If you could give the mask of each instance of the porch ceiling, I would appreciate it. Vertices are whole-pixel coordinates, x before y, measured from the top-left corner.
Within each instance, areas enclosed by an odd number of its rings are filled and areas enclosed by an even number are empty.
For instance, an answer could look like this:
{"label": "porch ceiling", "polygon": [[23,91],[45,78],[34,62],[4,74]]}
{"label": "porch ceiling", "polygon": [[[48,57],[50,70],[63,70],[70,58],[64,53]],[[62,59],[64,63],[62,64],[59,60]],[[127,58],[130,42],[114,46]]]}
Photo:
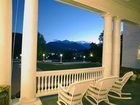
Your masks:
{"label": "porch ceiling", "polygon": [[123,20],[130,21],[132,22],[140,25],[140,12],[139,14],[140,8],[140,0],[58,0],[58,1],[68,4],[81,8],[94,12],[101,14],[101,15],[105,13],[109,13],[113,16],[119,16]]}

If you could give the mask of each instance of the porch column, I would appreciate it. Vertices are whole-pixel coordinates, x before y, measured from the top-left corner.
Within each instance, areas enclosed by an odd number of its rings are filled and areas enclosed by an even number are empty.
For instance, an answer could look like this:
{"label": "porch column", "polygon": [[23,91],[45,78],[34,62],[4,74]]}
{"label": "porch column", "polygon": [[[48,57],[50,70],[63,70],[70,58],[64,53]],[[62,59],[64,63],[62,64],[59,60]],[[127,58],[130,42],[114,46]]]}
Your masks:
{"label": "porch column", "polygon": [[12,48],[11,50],[12,42],[12,0],[0,0],[0,85],[7,85],[11,86],[11,54]]}
{"label": "porch column", "polygon": [[113,26],[114,24],[113,38],[113,57],[112,55],[113,60],[112,63],[113,61],[112,68],[113,72],[111,73],[115,76],[119,76],[120,71],[119,73],[120,70],[120,42],[121,44],[120,39],[120,25],[121,21],[120,18],[116,17],[114,18],[114,22]]}
{"label": "porch column", "polygon": [[104,76],[107,77],[111,75],[111,71],[112,59],[112,16],[109,14],[105,14],[104,17],[104,31],[103,46],[103,59],[102,62],[103,60],[102,65],[104,68]]}
{"label": "porch column", "polygon": [[25,0],[24,13],[23,31],[22,46],[22,51],[21,68],[21,95],[19,104],[22,105],[41,105],[41,101],[40,100],[36,98],[36,67],[37,49],[37,28],[38,18],[38,0]]}

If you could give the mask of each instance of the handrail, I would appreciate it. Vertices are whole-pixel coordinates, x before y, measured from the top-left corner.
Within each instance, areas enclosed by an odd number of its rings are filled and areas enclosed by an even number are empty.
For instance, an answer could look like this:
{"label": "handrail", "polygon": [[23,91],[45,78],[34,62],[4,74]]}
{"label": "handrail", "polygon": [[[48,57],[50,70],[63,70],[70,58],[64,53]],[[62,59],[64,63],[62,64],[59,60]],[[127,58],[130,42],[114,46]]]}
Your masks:
{"label": "handrail", "polygon": [[36,72],[37,88],[37,97],[48,95],[58,94],[57,93],[58,87],[58,83],[59,85],[60,83],[64,86],[66,87],[75,82],[75,81],[79,81],[91,79],[97,80],[103,77],[103,67],[95,67],[97,68],[93,67],[95,68],[89,68],[73,69],[62,70],[48,71],[42,71]]}

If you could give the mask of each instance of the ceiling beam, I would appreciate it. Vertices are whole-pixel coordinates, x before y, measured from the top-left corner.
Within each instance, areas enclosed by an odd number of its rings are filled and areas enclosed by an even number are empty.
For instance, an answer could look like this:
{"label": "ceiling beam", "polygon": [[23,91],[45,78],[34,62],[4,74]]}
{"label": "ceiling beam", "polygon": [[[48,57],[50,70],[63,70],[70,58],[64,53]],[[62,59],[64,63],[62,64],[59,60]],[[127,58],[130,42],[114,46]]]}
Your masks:
{"label": "ceiling beam", "polygon": [[68,4],[81,8],[94,12],[101,14],[101,15],[105,13],[109,13],[113,16],[118,16],[123,20],[130,21],[132,22],[140,25],[140,13],[139,13],[136,11],[132,10],[132,9],[125,6],[121,5],[121,3],[116,2],[113,0],[107,0],[105,3],[105,0],[58,0],[58,1]]}

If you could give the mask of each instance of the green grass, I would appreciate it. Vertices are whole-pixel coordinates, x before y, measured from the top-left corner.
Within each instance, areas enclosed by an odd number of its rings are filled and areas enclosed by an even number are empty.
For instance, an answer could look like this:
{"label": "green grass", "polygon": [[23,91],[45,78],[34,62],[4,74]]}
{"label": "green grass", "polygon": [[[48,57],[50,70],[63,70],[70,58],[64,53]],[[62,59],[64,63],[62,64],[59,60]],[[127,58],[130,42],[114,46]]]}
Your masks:
{"label": "green grass", "polygon": [[102,66],[98,63],[85,63],[71,64],[60,64],[46,63],[38,63],[37,66],[39,68],[39,72],[41,69],[41,71],[45,71],[50,70],[48,71],[53,70],[61,70],[70,69],[83,68],[93,67],[97,67]]}

